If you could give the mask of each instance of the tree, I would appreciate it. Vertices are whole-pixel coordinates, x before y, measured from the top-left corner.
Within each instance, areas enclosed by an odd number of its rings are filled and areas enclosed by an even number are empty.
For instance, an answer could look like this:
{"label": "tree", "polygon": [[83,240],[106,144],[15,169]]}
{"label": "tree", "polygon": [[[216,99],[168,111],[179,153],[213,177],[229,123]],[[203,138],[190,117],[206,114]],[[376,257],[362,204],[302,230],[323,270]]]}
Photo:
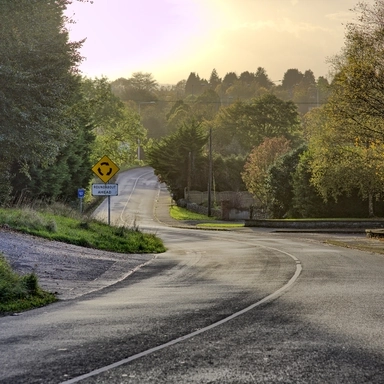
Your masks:
{"label": "tree", "polygon": [[292,96],[292,100],[298,105],[299,112],[303,115],[309,111],[313,106],[316,106],[317,94],[317,87],[315,78],[313,73],[311,70],[307,70],[302,77],[301,81],[294,86],[291,92]]}
{"label": "tree", "polygon": [[97,79],[84,79],[83,86],[84,96],[88,102],[91,109],[91,114],[94,127],[94,132],[96,136],[95,144],[93,148],[91,158],[93,162],[98,161],[101,157],[107,153],[117,165],[130,164],[135,164],[138,148],[138,142],[142,146],[145,142],[147,136],[146,132],[141,123],[139,114],[135,111],[126,107],[122,101],[112,93],[110,84],[106,78]]}
{"label": "tree", "polygon": [[338,121],[326,107],[314,110],[306,119],[306,128],[309,139],[308,149],[310,156],[311,182],[326,202],[330,197],[337,201],[339,197],[357,191],[363,199],[368,199],[369,215],[373,217],[374,198],[379,196],[384,186],[384,175],[383,166],[384,144],[379,141],[367,141],[357,136],[352,138],[349,131],[345,132],[340,126]]}
{"label": "tree", "polygon": [[256,85],[257,83],[258,87],[269,89],[273,86],[273,83],[269,78],[265,69],[261,67],[258,67],[254,77],[255,77]]}
{"label": "tree", "polygon": [[354,12],[360,12],[357,23],[351,23],[347,25],[347,29],[344,48],[340,55],[334,57],[331,62],[335,75],[332,85],[332,91],[329,101],[330,111],[339,122],[341,129],[350,132],[352,136],[364,137],[368,140],[384,140],[384,126],[383,122],[384,108],[382,101],[384,96],[384,29],[382,19],[384,8],[384,1],[376,1],[372,7],[360,2]]}
{"label": "tree", "polygon": [[120,78],[111,83],[112,92],[122,100],[125,101],[133,100],[137,103],[142,102],[158,100],[154,92],[158,89],[158,84],[151,73],[137,72],[133,73],[131,78],[126,79],[124,78]]}
{"label": "tree", "polygon": [[276,137],[272,138],[267,138],[258,146],[254,148],[248,158],[244,168],[244,172],[241,174],[248,191],[251,193],[266,207],[268,206],[269,198],[266,187],[266,183],[268,168],[281,156],[290,150],[290,141],[283,137]]}
{"label": "tree", "polygon": [[208,89],[200,95],[199,95],[192,107],[193,112],[195,117],[198,121],[208,120],[212,120],[216,114],[220,107],[221,103],[219,95],[212,89]]}
{"label": "tree", "polygon": [[144,90],[149,92],[153,92],[158,88],[158,84],[151,73],[136,72],[132,74],[131,78],[128,79],[128,84],[133,88],[137,90]]}
{"label": "tree", "polygon": [[221,79],[220,79],[216,70],[217,69],[213,69],[211,73],[210,79],[209,80],[209,84],[212,89],[215,90],[217,86],[221,84]]}
{"label": "tree", "polygon": [[331,199],[324,200],[315,187],[312,182],[311,155],[310,151],[305,151],[301,156],[295,171],[292,175],[293,187],[293,193],[292,206],[289,212],[289,217],[300,218],[308,218],[313,217],[317,218],[324,217],[349,217],[354,218],[367,216],[367,209],[366,204],[359,195],[355,188],[347,193],[339,194],[337,200]]}
{"label": "tree", "polygon": [[176,201],[184,197],[184,188],[195,189],[200,189],[202,169],[204,169],[203,160],[203,151],[208,139],[200,124],[194,121],[190,124],[184,124],[174,133],[163,138],[151,147],[148,152],[148,162],[153,168],[160,181],[165,183]]}
{"label": "tree", "polygon": [[[67,112],[75,101],[80,84],[77,67],[81,60],[78,50],[83,42],[69,42],[68,33],[65,24],[68,20],[63,13],[70,1],[60,0],[55,1],[41,0],[36,1],[20,0],[18,1],[0,1],[0,111],[0,138],[1,142],[0,167],[3,174],[8,175],[12,164],[18,163],[18,168],[27,171],[30,164],[45,165],[54,162],[60,152],[74,137],[76,130],[71,130],[70,117]],[[5,176],[0,183],[10,182],[10,177]],[[9,191],[9,187],[5,186],[0,189]],[[3,194],[0,200],[6,199]]]}
{"label": "tree", "polygon": [[228,72],[224,77],[222,82],[223,82],[226,87],[228,87],[232,85],[232,84],[238,80],[238,77],[235,72]]}
{"label": "tree", "polygon": [[255,78],[255,76],[254,74],[249,72],[250,71],[245,71],[240,74],[239,80],[244,83],[249,85],[254,82]]}
{"label": "tree", "polygon": [[320,76],[317,80],[317,85],[316,92],[317,90],[316,98],[316,102],[317,106],[319,106],[326,103],[328,99],[330,92],[330,85],[328,79],[322,76]]}
{"label": "tree", "polygon": [[200,78],[198,74],[196,75],[193,71],[189,76],[186,82],[185,89],[185,94],[188,95],[197,96],[201,94],[205,85],[208,85],[208,82],[205,80]]}
{"label": "tree", "polygon": [[283,89],[287,90],[291,92],[292,92],[295,86],[299,84],[302,80],[303,78],[303,74],[297,69],[288,69],[285,73],[283,77],[282,84]]}
{"label": "tree", "polygon": [[77,66],[81,60],[78,50],[82,43],[69,43],[63,12],[67,3],[63,1],[35,1],[21,0],[16,2],[12,1],[4,1],[0,3],[0,84],[1,88],[0,101],[0,121],[2,146],[1,163],[8,163],[21,155],[25,159],[44,162],[51,160],[55,156],[70,134],[64,123],[66,109],[73,101],[73,97],[79,86],[79,79],[76,75]]}
{"label": "tree", "polygon": [[186,123],[193,121],[193,116],[190,105],[186,104],[182,100],[178,100],[172,107],[166,116],[167,122],[167,133],[175,133],[179,127]]}
{"label": "tree", "polygon": [[336,199],[344,193],[350,193],[357,188],[362,197],[368,199],[369,215],[373,215],[374,199],[380,195],[384,185],[383,163],[384,137],[384,109],[382,101],[384,96],[384,32],[382,16],[384,11],[384,1],[376,1],[373,6],[360,2],[354,12],[360,12],[357,23],[351,23],[347,25],[345,45],[341,54],[333,58],[332,63],[335,76],[331,85],[331,93],[324,111],[326,116],[321,127],[317,126],[310,140],[312,182],[324,198],[332,197]]}
{"label": "tree", "polygon": [[285,102],[270,94],[258,98],[254,98],[249,102],[238,101],[229,107],[221,109],[212,123],[215,147],[216,152],[226,155],[233,153],[248,155],[253,147],[260,145],[265,138],[279,137],[283,136],[295,142],[299,140],[298,136],[299,123],[297,109],[292,101]]}
{"label": "tree", "polygon": [[268,168],[265,183],[265,189],[268,196],[268,212],[272,218],[280,218],[292,215],[294,194],[293,177],[300,161],[300,158],[306,149],[306,145],[303,145],[286,153],[280,157]]}
{"label": "tree", "polygon": [[[242,191],[247,190],[241,176],[246,161],[245,157],[233,155],[226,157],[216,154],[214,154],[213,159],[213,171],[214,191]],[[208,178],[208,168],[206,172]]]}

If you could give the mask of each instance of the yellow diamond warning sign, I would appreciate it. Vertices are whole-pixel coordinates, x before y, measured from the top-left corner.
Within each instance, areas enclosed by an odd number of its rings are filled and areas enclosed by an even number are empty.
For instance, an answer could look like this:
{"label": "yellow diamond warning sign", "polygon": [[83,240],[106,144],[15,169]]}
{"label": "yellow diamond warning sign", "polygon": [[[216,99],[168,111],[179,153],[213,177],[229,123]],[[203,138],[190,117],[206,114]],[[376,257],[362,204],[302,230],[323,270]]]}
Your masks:
{"label": "yellow diamond warning sign", "polygon": [[105,183],[107,183],[120,169],[113,161],[108,158],[108,156],[104,156],[93,166],[92,171]]}

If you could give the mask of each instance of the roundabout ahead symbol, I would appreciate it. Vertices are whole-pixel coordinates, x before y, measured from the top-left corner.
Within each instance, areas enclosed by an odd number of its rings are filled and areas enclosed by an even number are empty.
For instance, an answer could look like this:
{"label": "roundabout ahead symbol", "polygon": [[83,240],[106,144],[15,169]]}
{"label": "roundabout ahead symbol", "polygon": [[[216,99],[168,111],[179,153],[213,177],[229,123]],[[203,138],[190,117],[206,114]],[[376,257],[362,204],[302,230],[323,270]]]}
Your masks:
{"label": "roundabout ahead symbol", "polygon": [[105,183],[106,183],[119,171],[119,167],[111,160],[106,156],[104,156],[93,166],[92,171]]}

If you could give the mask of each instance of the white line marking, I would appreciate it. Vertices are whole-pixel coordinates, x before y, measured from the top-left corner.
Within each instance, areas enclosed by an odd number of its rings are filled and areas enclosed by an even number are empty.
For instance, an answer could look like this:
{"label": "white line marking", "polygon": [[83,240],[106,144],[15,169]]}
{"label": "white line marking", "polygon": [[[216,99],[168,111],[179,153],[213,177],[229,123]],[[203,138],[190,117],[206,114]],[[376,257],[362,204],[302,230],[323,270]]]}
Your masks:
{"label": "white line marking", "polygon": [[180,337],[166,343],[131,356],[125,359],[95,370],[88,373],[66,381],[60,384],[72,384],[113,369],[153,353],[189,339],[193,337],[208,331],[228,322],[233,319],[240,316],[265,303],[273,300],[280,296],[283,292],[287,290],[295,283],[302,271],[302,265],[299,259],[289,253],[273,248],[265,246],[261,246],[261,247],[277,251],[288,256],[294,260],[296,264],[296,271],[289,281],[281,288],[257,302],[217,322],[186,335]]}

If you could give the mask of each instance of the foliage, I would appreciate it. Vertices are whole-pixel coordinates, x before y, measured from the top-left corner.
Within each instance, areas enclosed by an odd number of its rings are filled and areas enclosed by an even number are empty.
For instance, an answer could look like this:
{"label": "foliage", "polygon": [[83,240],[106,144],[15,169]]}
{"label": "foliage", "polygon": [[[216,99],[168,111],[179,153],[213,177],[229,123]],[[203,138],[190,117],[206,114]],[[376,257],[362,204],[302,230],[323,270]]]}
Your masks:
{"label": "foliage", "polygon": [[155,101],[157,98],[155,92],[158,88],[158,83],[153,77],[151,73],[137,72],[133,73],[131,78],[126,79],[124,78],[120,78],[112,82],[111,85],[113,94],[120,98],[121,100],[125,101],[132,100],[136,102],[136,103],[143,102]]}
{"label": "foliage", "polygon": [[217,69],[213,69],[210,76],[209,80],[209,84],[211,88],[211,89],[215,90],[217,86],[221,83],[221,79],[220,79],[216,70]]}
{"label": "foliage", "polygon": [[165,137],[153,145],[147,153],[149,165],[153,167],[160,181],[166,183],[175,200],[183,198],[184,194],[184,188],[195,189],[199,189],[203,155],[203,148],[207,141],[207,135],[204,133],[200,124],[193,121],[190,125],[184,124],[174,133]]}
{"label": "foliage", "polygon": [[11,183],[13,190],[14,201],[19,200],[44,199],[50,201],[59,200],[74,201],[77,197],[77,188],[87,187],[92,177],[91,166],[91,153],[95,139],[90,111],[90,105],[83,97],[67,111],[71,116],[71,129],[75,134],[60,151],[53,162],[48,166],[43,166],[31,163],[27,170],[19,169],[19,163],[14,162],[12,166],[13,177]]}
{"label": "foliage", "polygon": [[357,22],[348,24],[345,39],[345,46],[340,55],[334,57],[331,62],[335,76],[332,86],[333,90],[329,105],[334,117],[339,123],[339,129],[350,132],[355,137],[368,141],[383,140],[384,126],[382,122],[384,111],[382,100],[384,93],[384,29],[382,17],[384,10],[384,1],[376,1],[372,6],[360,2],[354,10],[357,15]]}
{"label": "foliage", "polygon": [[192,72],[189,76],[186,82],[185,89],[185,94],[188,95],[199,95],[204,92],[204,87],[208,85],[207,81],[200,78],[198,74],[197,76],[196,73]]}
{"label": "foliage", "polygon": [[258,86],[264,88],[269,89],[273,86],[273,82],[270,80],[268,75],[265,69],[261,67],[258,67],[256,72],[254,76],[254,78]]}
{"label": "foliage", "polygon": [[112,92],[110,84],[105,78],[97,79],[84,79],[83,86],[84,96],[87,100],[91,109],[90,112],[94,126],[94,132],[96,136],[96,140],[91,155],[91,160],[94,164],[103,156],[107,154],[119,167],[125,164],[134,164],[137,157],[138,141],[144,145],[146,138],[146,132],[140,122],[140,116],[136,112],[129,108],[116,96]]}
{"label": "foliage", "polygon": [[215,91],[211,89],[206,89],[202,94],[197,97],[196,101],[192,107],[193,114],[195,118],[199,121],[212,120],[215,116],[220,107],[221,102],[219,95]]}
{"label": "foliage", "polygon": [[[326,203],[330,198],[336,201],[345,196],[353,196],[357,194],[362,198],[368,200],[368,210],[370,217],[375,214],[374,209],[375,201],[382,199],[382,192],[384,185],[383,159],[384,149],[384,109],[382,101],[384,94],[384,48],[384,29],[382,21],[384,6],[383,1],[377,1],[372,5],[360,2],[354,10],[357,15],[357,22],[347,24],[344,50],[331,60],[334,76],[327,104],[323,107],[309,113],[305,118],[305,135],[309,142],[306,166],[310,175],[310,182]],[[317,87],[324,86],[324,81]]]}
{"label": "foliage", "polygon": [[287,90],[293,90],[294,87],[302,81],[303,77],[303,73],[301,72],[296,68],[292,68],[287,70],[284,74],[282,81],[282,87]]}
{"label": "foliage", "polygon": [[34,272],[32,273],[21,276],[15,273],[7,261],[1,253],[0,256],[0,315],[10,312],[16,312],[37,307],[51,303],[57,300],[53,294],[43,291],[38,284],[38,279]]}
{"label": "foliage", "polygon": [[285,102],[270,94],[264,96],[247,102],[238,101],[229,107],[221,109],[212,123],[214,140],[214,150],[224,155],[229,155],[233,153],[248,155],[252,148],[261,144],[265,138],[279,137],[283,136],[290,140],[295,141],[297,136],[299,125],[298,115],[296,107],[291,101]]}
{"label": "foliage", "polygon": [[0,209],[0,223],[8,225],[11,228],[29,234],[67,243],[81,246],[109,251],[125,253],[156,253],[165,251],[162,241],[153,234],[147,234],[143,233],[136,228],[115,227],[90,219],[85,222],[83,217],[65,216],[58,215],[47,211],[42,210],[37,211],[29,208],[23,208],[21,209]]}
{"label": "foliage", "polygon": [[2,112],[0,118],[0,139],[2,143],[2,150],[0,154],[0,168],[6,176],[0,182],[0,203],[5,206],[11,201],[10,194],[30,194],[53,197],[70,193],[79,185],[68,183],[68,179],[81,184],[89,180],[89,172],[83,170],[88,166],[89,145],[93,138],[90,134],[89,123],[82,112],[82,118],[75,118],[75,106],[79,99],[80,77],[77,72],[77,67],[81,60],[78,50],[83,42],[69,43],[65,24],[71,21],[65,17],[63,13],[70,1],[62,0],[51,2],[46,0],[32,1],[21,0],[16,2],[6,1],[0,3],[0,32],[2,37],[0,43],[0,108]]}
{"label": "foliage", "polygon": [[266,138],[263,143],[253,149],[246,162],[242,176],[248,191],[260,200],[266,208],[270,199],[265,183],[266,182],[268,169],[279,157],[289,151],[290,147],[290,141],[283,137],[276,138]]}
{"label": "foliage", "polygon": [[[301,157],[306,148],[305,144],[283,155],[268,168],[265,184],[266,192],[268,196],[268,212],[272,218],[283,218],[291,215],[293,210],[292,207],[294,195],[293,184],[293,177],[297,169]],[[302,195],[298,194],[301,200]],[[309,181],[307,186],[309,186]]]}
{"label": "foliage", "polygon": [[[242,156],[231,155],[231,156],[224,157],[219,154],[214,154],[213,159],[213,186],[215,191],[245,191],[246,189],[244,182],[241,176],[245,164],[246,158]],[[208,175],[208,171],[206,174]]]}
{"label": "foliage", "polygon": [[63,12],[68,1],[35,1],[22,0],[18,1],[0,1],[0,108],[2,112],[0,116],[0,135],[2,143],[2,150],[0,156],[1,163],[9,166],[15,160],[24,162],[47,163],[55,159],[60,149],[73,134],[68,128],[66,123],[68,119],[67,110],[72,103],[79,86],[79,79],[76,73],[77,66],[81,60],[78,51],[82,43],[69,43]]}
{"label": "foliage", "polygon": [[177,206],[172,206],[170,209],[170,213],[171,217],[177,220],[198,220],[213,221],[216,219],[215,218],[193,212],[190,211],[184,208]]}
{"label": "foliage", "polygon": [[[342,193],[338,195],[337,202],[333,199],[324,200],[311,182],[312,173],[310,165],[311,159],[311,155],[308,150],[300,157],[300,161],[292,178],[293,182],[293,193],[292,208],[288,215],[291,217],[301,218],[321,217],[325,218],[348,217],[353,218],[357,217],[366,218],[369,212],[366,204],[359,195],[357,190],[354,189],[347,193]],[[378,201],[373,201],[373,207],[378,210],[383,210],[383,203]]]}

